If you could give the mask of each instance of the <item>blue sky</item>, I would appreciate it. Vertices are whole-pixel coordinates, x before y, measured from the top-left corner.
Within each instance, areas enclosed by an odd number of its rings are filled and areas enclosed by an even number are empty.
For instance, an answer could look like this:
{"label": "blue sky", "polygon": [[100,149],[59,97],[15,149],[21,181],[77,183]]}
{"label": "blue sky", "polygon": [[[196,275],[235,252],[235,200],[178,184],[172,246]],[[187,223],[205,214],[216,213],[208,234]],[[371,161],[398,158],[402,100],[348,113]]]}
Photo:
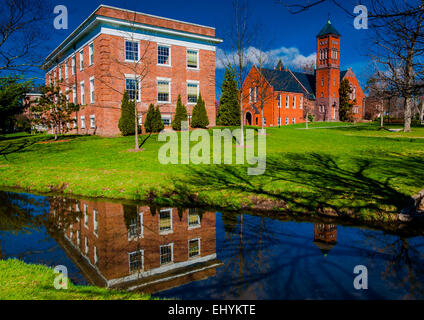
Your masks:
{"label": "blue sky", "polygon": [[[285,7],[274,0],[250,0],[249,5],[252,21],[262,26],[261,43],[267,44],[262,50],[274,52],[275,56],[281,58],[291,68],[295,68],[298,62],[311,58],[316,51],[316,35],[327,21],[329,13],[333,24],[342,35],[341,50],[342,70],[352,66],[354,71],[363,84],[365,83],[368,60],[361,48],[364,48],[364,41],[367,36],[367,30],[356,30],[353,26],[353,19],[349,17],[340,9],[328,2],[297,15],[290,14]],[[232,7],[230,0],[201,1],[189,0],[163,0],[159,1],[113,0],[95,1],[83,0],[52,0],[52,13],[54,5],[64,5],[68,8],[69,20],[69,30],[55,30],[52,23],[46,26],[45,32],[51,33],[51,39],[45,49],[46,55],[60,43],[85,19],[101,4],[105,4],[171,18],[215,27],[217,36],[224,39],[224,43],[219,48],[225,51],[225,36],[228,24],[230,20]],[[223,76],[223,70],[217,67],[217,88],[218,92]],[[351,7],[352,12],[354,4],[346,5]]]}

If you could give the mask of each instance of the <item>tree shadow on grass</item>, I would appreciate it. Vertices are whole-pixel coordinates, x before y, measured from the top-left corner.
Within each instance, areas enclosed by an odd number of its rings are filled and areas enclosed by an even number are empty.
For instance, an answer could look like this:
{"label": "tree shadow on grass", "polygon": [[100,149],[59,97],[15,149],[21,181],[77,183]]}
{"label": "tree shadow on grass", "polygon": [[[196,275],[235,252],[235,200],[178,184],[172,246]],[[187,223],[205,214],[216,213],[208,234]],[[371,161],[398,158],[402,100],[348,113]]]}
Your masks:
{"label": "tree shadow on grass", "polygon": [[291,213],[320,213],[341,216],[345,215],[370,214],[375,215],[391,213],[397,213],[410,202],[410,195],[399,191],[399,178],[403,187],[415,189],[424,187],[424,164],[421,158],[412,156],[379,154],[360,157],[341,158],[327,154],[310,153],[306,154],[297,154],[292,153],[278,155],[267,159],[267,166],[265,174],[261,176],[247,176],[247,167],[230,165],[190,166],[190,173],[182,180],[175,182],[175,189],[184,197],[195,192],[229,192],[233,194],[252,198],[260,196],[272,200],[279,205],[277,209]]}

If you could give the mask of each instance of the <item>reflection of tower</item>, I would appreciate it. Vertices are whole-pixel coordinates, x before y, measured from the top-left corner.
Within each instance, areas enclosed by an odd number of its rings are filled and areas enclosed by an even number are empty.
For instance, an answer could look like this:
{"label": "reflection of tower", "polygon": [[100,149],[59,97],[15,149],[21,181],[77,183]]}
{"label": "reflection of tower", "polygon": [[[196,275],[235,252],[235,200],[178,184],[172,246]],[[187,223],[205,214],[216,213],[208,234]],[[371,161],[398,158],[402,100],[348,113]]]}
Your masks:
{"label": "reflection of tower", "polygon": [[314,231],[314,244],[320,249],[325,257],[337,243],[337,225],[331,224],[315,224]]}

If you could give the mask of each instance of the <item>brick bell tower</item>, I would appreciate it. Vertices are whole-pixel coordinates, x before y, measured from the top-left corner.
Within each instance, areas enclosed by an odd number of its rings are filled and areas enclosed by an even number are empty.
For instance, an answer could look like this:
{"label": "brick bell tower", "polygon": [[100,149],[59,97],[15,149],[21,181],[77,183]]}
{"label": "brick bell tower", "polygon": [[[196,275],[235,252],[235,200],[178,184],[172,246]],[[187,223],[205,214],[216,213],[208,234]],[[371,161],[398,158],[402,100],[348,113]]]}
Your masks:
{"label": "brick bell tower", "polygon": [[318,121],[339,121],[339,97],[340,75],[340,41],[341,35],[333,26],[329,19],[327,23],[322,29],[317,36],[316,84],[316,117]]}

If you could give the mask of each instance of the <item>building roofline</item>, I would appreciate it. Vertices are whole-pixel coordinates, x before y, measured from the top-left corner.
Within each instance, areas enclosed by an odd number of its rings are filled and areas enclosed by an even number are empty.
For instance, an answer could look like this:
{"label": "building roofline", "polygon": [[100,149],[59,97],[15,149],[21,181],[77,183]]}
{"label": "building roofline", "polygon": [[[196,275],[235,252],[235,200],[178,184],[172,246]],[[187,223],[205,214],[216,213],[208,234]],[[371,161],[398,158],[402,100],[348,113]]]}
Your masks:
{"label": "building roofline", "polygon": [[[100,4],[74,31],[67,37],[46,57],[44,61],[43,66],[45,65],[47,61],[51,60],[52,57],[56,55],[62,50],[66,43],[71,41],[80,31],[84,29],[85,24],[89,21],[95,16],[97,11],[102,8],[107,8],[112,9],[139,14],[160,19],[187,24],[190,25],[207,28],[215,30],[215,28],[201,25],[193,23],[181,21],[173,19],[148,14],[126,9]],[[198,34],[193,33],[192,35],[197,35],[203,38],[207,38],[214,39],[219,43],[223,42],[223,40],[218,38],[204,35]],[[189,35],[192,33],[187,33],[183,31],[168,29],[175,31],[180,32],[185,35]],[[90,26],[90,23],[86,28]],[[163,30],[167,30],[164,27]]]}

